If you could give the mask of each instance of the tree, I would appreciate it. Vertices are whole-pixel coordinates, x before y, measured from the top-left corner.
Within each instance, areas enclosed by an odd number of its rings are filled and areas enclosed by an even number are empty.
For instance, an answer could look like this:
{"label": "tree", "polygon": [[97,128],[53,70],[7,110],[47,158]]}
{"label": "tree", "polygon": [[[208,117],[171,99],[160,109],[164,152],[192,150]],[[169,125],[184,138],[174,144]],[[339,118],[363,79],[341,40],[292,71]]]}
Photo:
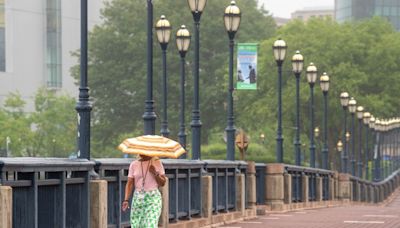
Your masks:
{"label": "tree", "polygon": [[[400,112],[399,99],[396,93],[400,80],[400,66],[398,65],[400,53],[400,36],[386,20],[378,18],[355,23],[351,22],[340,24],[331,20],[314,19],[306,23],[295,20],[277,31],[277,37],[266,40],[261,44],[261,50],[259,74],[259,90],[255,93],[240,93],[238,104],[239,115],[238,120],[239,124],[247,125],[252,132],[263,130],[270,141],[269,150],[274,151],[275,147],[277,104],[276,92],[277,78],[276,67],[272,52],[272,44],[279,36],[288,43],[287,57],[283,69],[283,123],[284,135],[285,159],[293,159],[294,151],[293,145],[295,120],[295,80],[291,68],[291,56],[299,49],[305,58],[305,66],[302,76],[301,91],[301,141],[308,144],[309,124],[309,88],[305,75],[305,69],[310,62],[314,62],[319,71],[319,75],[326,71],[330,75],[328,135],[330,156],[334,156],[336,143],[342,134],[342,111],[339,98],[341,92],[346,91],[357,100],[359,105],[363,105],[366,109],[377,117],[386,118],[394,116]],[[322,93],[317,83],[315,87],[316,124],[323,132],[322,125],[323,106]],[[252,119],[247,117],[252,115]]]}
{"label": "tree", "polygon": [[39,89],[35,97],[35,111],[31,113],[27,113],[23,112],[25,103],[18,92],[9,94],[5,102],[4,108],[0,110],[0,126],[2,130],[0,133],[1,145],[2,149],[6,147],[6,143],[7,136],[10,140],[9,147],[12,156],[39,156],[66,157],[72,152],[76,151],[76,113],[74,109],[75,103],[73,98],[63,95],[57,96],[54,92],[43,89]]}
{"label": "tree", "polygon": [[[115,149],[115,141],[119,135],[129,134],[141,134],[143,127],[142,119],[146,89],[146,6],[144,1],[133,0],[115,0],[107,3],[102,13],[104,20],[103,24],[95,27],[90,35],[89,48],[89,84],[94,104],[93,119],[93,144],[98,152],[107,147]],[[222,16],[225,8],[230,1],[208,1],[201,22],[201,36],[200,65],[201,75],[200,82],[201,94],[200,105],[203,125],[202,132],[203,142],[207,142],[209,134],[212,130],[217,129],[222,132],[225,126],[226,112],[222,107],[226,99],[228,56],[228,38],[223,25]],[[176,30],[185,23],[189,30],[193,32],[192,17],[186,1],[154,1],[154,8],[157,22],[159,15],[164,14],[174,27],[168,50],[169,104],[169,120],[172,137],[176,137],[178,131],[179,89],[179,63],[174,36]],[[275,25],[270,15],[264,15],[257,7],[256,0],[249,0],[244,4],[238,3],[243,15],[240,29],[237,36],[238,42],[257,42],[274,35]],[[156,114],[160,111],[159,106],[161,99],[160,89],[161,68],[160,49],[155,38],[154,43],[154,93],[156,105]],[[191,70],[193,53],[191,48],[187,55],[187,123],[189,123],[192,98],[192,77]],[[74,71],[77,78],[79,74],[76,67]],[[157,118],[157,125],[161,121]]]}

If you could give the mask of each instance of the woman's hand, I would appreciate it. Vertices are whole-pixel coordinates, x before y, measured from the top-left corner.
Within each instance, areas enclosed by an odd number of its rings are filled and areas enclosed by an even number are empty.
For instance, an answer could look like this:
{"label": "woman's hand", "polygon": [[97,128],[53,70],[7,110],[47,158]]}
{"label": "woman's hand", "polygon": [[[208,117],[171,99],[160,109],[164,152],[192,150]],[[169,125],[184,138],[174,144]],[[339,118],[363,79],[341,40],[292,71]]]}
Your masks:
{"label": "woman's hand", "polygon": [[154,176],[158,176],[159,174],[156,170],[154,165],[151,165],[149,168],[150,174],[151,172]]}
{"label": "woman's hand", "polygon": [[129,210],[129,201],[125,201],[127,200],[123,201],[122,206],[122,211],[125,212],[128,208]]}

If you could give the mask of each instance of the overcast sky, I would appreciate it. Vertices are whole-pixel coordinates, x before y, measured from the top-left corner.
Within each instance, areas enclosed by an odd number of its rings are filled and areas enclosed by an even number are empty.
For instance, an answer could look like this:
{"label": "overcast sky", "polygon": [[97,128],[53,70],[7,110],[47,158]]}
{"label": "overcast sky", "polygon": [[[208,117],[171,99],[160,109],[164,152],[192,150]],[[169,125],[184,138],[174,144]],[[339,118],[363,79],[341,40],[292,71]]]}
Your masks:
{"label": "overcast sky", "polygon": [[334,4],[334,0],[259,0],[260,3],[264,3],[265,8],[273,14],[273,16],[289,18],[292,12],[303,9],[306,7],[332,7],[333,9]]}

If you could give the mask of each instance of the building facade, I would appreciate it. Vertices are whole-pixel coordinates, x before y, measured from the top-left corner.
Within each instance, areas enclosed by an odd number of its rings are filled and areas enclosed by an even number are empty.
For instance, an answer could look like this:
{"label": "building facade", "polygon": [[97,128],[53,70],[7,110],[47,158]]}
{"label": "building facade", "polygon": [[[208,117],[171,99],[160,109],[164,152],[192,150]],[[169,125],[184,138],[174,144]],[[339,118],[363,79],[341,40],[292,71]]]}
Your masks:
{"label": "building facade", "polygon": [[292,13],[291,15],[291,19],[296,19],[301,20],[305,22],[310,19],[313,18],[334,18],[334,9],[330,8],[306,8],[303,10],[298,10]]}
{"label": "building facade", "polygon": [[393,25],[396,30],[400,31],[400,0],[335,0],[335,17],[338,22],[342,22],[352,20],[358,20],[368,18],[375,16],[379,16],[387,19]]}
{"label": "building facade", "polygon": [[[34,96],[38,89],[42,87],[62,93],[77,97],[78,91],[75,81],[71,76],[71,67],[79,63],[77,57],[72,57],[71,53],[80,49],[80,0],[0,0],[0,105],[2,105],[6,97],[9,93],[18,91],[27,103],[26,111],[32,111],[34,107],[33,102]],[[100,12],[104,2],[100,0],[88,0],[88,11],[89,30],[95,25],[101,23]]]}

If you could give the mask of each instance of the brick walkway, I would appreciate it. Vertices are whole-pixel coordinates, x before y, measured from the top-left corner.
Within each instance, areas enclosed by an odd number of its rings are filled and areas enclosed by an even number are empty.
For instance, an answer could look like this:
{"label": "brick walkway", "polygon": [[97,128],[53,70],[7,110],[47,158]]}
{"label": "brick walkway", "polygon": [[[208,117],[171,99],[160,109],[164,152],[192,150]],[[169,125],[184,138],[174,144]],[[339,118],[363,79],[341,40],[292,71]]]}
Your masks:
{"label": "brick walkway", "polygon": [[259,216],[257,220],[249,220],[233,224],[221,226],[227,228],[292,228],[370,228],[374,227],[381,228],[400,228],[400,194],[396,194],[397,196],[393,201],[385,206],[354,206],[338,207],[318,209],[298,211],[278,214],[268,214],[264,216]]}

